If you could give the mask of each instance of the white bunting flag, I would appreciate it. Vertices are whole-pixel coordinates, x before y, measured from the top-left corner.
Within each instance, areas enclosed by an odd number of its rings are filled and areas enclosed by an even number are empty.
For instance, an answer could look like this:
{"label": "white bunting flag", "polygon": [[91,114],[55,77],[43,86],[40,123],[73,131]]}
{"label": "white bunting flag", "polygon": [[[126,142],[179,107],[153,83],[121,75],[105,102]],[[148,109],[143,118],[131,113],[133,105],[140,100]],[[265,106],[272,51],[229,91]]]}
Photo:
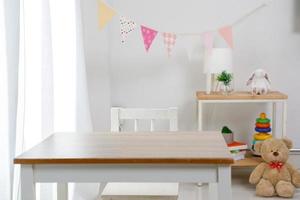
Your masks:
{"label": "white bunting flag", "polygon": [[129,34],[135,30],[136,24],[135,22],[123,16],[121,16],[120,19],[120,30],[121,42],[124,43],[125,43],[126,40]]}

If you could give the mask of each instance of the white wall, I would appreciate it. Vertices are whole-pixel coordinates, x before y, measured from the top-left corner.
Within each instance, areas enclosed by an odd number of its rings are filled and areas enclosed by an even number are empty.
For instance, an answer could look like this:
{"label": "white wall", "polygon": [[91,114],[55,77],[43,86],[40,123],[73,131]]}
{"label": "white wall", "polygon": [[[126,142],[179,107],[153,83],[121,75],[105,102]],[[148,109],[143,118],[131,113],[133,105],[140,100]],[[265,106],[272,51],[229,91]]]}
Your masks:
{"label": "white wall", "polygon": [[[161,36],[157,37],[152,46],[149,53],[145,52],[139,28],[130,35],[126,44],[120,44],[119,27],[119,20],[117,16],[102,33],[98,28],[97,19],[97,0],[82,1],[86,55],[88,71],[89,89],[95,130],[109,130],[109,106],[146,107],[162,107],[177,106],[179,110],[179,130],[196,130],[197,124],[195,91],[205,89],[205,77],[203,73],[202,59],[203,45],[200,37],[179,37],[174,50],[173,57],[169,59],[166,55]],[[274,0],[274,2],[247,19],[242,23],[234,27],[234,65],[235,89],[247,89],[245,82],[252,71],[257,68],[265,68],[270,74],[273,89],[282,91],[289,95],[288,108],[288,136],[294,140],[298,148],[300,148],[300,109],[299,105],[300,95],[297,91],[300,87],[299,75],[300,71],[300,0]],[[200,32],[213,29],[231,23],[252,9],[261,4],[264,0],[229,0],[225,1],[211,0],[187,0],[183,1],[165,0],[128,0],[124,1],[108,0],[106,1],[122,14],[133,19],[137,22],[162,31],[187,32]],[[241,105],[229,106],[220,105],[207,107],[205,129],[219,129],[224,124],[228,125],[236,132],[237,138],[250,141],[252,137],[255,119],[261,111],[268,111],[269,106],[263,105]],[[216,47],[225,46],[221,38],[216,38]]]}
{"label": "white wall", "polygon": [[93,128],[95,131],[100,130],[110,130],[110,102],[111,98],[110,89],[110,80],[109,47],[109,38],[108,31],[100,32],[98,26],[98,13],[97,0],[89,0],[81,2],[82,7],[83,27],[84,45],[87,70],[87,77],[89,93],[89,97],[91,109],[90,108],[93,122]]}

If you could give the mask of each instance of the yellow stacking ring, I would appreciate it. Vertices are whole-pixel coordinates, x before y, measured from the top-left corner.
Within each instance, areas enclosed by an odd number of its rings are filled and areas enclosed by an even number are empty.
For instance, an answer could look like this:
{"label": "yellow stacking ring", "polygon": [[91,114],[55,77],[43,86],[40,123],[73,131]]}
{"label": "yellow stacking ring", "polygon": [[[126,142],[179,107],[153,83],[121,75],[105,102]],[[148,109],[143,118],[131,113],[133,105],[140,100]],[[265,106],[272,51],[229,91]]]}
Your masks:
{"label": "yellow stacking ring", "polygon": [[254,139],[257,140],[264,140],[272,138],[272,135],[271,134],[263,133],[257,133],[255,134],[254,135]]}
{"label": "yellow stacking ring", "polygon": [[260,116],[261,119],[265,119],[266,117],[266,113],[261,113]]}

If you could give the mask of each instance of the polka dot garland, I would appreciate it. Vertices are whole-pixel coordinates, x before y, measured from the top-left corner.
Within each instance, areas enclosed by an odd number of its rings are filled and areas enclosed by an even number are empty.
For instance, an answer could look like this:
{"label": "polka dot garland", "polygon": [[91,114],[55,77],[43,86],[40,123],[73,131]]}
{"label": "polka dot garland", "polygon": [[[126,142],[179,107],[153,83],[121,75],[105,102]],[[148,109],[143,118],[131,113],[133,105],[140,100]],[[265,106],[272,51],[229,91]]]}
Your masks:
{"label": "polka dot garland", "polygon": [[157,31],[147,27],[141,25],[141,32],[143,37],[144,43],[145,48],[148,53],[148,51],[149,49],[158,32]]}
{"label": "polka dot garland", "polygon": [[121,42],[124,43],[125,43],[126,39],[127,39],[128,35],[129,34],[135,30],[136,24],[134,21],[130,20],[123,16],[121,16],[120,19],[120,28]]}

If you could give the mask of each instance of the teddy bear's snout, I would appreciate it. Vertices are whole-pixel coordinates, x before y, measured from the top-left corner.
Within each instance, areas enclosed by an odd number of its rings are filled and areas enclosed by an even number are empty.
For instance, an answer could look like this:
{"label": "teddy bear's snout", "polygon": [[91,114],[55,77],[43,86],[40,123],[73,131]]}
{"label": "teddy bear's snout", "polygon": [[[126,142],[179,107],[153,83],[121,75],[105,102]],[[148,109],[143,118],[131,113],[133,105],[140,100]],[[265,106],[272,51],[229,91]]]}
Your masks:
{"label": "teddy bear's snout", "polygon": [[280,154],[277,152],[273,152],[274,157],[275,156],[278,156]]}

